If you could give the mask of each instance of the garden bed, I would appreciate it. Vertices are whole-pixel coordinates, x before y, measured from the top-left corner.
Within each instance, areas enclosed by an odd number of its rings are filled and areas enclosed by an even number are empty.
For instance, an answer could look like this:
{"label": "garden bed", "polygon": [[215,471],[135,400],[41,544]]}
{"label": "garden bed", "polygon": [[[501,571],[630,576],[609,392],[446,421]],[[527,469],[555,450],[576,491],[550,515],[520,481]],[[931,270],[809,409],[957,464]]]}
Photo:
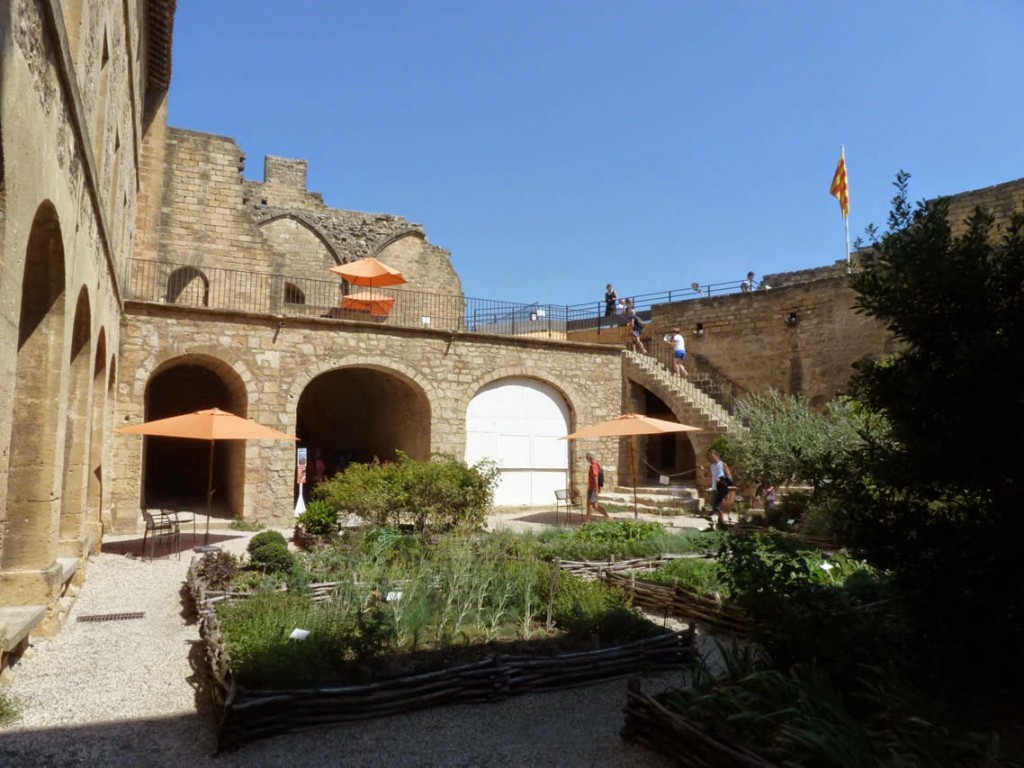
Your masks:
{"label": "garden bed", "polygon": [[[403,664],[390,664],[391,675],[354,674],[347,680],[334,679],[322,684],[268,688],[239,683],[216,610],[216,604],[247,598],[243,593],[209,589],[198,572],[199,559],[195,559],[189,569],[188,580],[199,613],[200,634],[204,642],[214,684],[212,694],[220,725],[218,749],[233,749],[249,741],[293,730],[397,714],[445,704],[495,701],[522,694],[590,685],[647,671],[690,666],[694,658],[693,631],[668,633],[607,647],[565,652],[561,639],[521,640],[514,643],[478,644],[403,655]],[[328,601],[338,584],[324,583],[309,586],[314,601]],[[403,666],[412,672],[393,674]]]}
{"label": "garden bed", "polygon": [[679,559],[691,559],[702,556],[686,555],[666,555],[655,558],[602,562],[590,562],[560,561],[559,566],[575,574],[595,578],[624,590],[634,604],[655,615],[674,618],[689,622],[701,623],[713,632],[723,632],[742,637],[749,637],[753,629],[752,620],[741,608],[714,598],[705,596],[679,585],[668,585],[646,582],[636,577],[636,571],[652,570],[664,563]]}

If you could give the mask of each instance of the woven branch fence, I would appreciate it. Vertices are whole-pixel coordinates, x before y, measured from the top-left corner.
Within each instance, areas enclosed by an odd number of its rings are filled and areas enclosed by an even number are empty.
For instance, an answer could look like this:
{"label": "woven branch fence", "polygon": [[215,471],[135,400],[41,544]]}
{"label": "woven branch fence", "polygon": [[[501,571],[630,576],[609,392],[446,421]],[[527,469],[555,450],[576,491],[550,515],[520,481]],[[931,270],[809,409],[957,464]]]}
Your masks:
{"label": "woven branch fence", "polygon": [[[543,657],[494,654],[482,660],[445,669],[387,679],[370,684],[276,690],[249,689],[237,683],[215,611],[216,602],[247,597],[243,594],[208,590],[197,570],[199,559],[192,560],[187,579],[199,612],[199,626],[214,682],[212,698],[219,716],[218,751],[232,749],[250,741],[281,733],[403,713],[444,704],[498,701],[514,695],[587,686],[652,670],[681,668],[691,665],[695,656],[693,630],[668,633],[636,642],[593,651],[562,653]],[[314,599],[328,600],[337,583],[314,585]]]}
{"label": "woven branch fence", "polygon": [[[664,555],[657,558],[602,562],[582,562],[560,561],[559,566],[578,575],[591,577],[621,588],[632,598],[634,604],[649,612],[668,617],[703,624],[712,632],[723,632],[742,637],[749,637],[753,629],[753,622],[742,609],[699,594],[678,585],[664,585],[645,582],[636,578],[636,571],[651,570],[667,560],[680,558]],[[704,557],[701,555],[684,555],[681,557]]]}
{"label": "woven branch fence", "polygon": [[652,697],[642,692],[639,680],[631,678],[627,685],[627,702],[624,710],[626,718],[620,733],[622,737],[668,756],[685,768],[775,768],[774,764],[766,761],[743,747],[727,744],[706,733],[679,714],[669,710]]}

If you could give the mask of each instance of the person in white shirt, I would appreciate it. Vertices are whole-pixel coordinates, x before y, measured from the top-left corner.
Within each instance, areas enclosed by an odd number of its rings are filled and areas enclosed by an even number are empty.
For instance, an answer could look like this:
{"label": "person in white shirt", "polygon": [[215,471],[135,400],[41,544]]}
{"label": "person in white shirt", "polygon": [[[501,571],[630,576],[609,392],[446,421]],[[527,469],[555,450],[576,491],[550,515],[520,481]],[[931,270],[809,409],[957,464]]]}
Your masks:
{"label": "person in white shirt", "polygon": [[673,357],[674,371],[676,375],[683,377],[688,375],[683,364],[686,356],[685,343],[684,339],[680,332],[679,328],[673,328],[670,335],[666,335],[663,339],[674,347]]}
{"label": "person in white shirt", "polygon": [[752,271],[748,272],[746,280],[742,281],[740,287],[742,292],[750,292],[754,290],[755,286],[755,273]]}

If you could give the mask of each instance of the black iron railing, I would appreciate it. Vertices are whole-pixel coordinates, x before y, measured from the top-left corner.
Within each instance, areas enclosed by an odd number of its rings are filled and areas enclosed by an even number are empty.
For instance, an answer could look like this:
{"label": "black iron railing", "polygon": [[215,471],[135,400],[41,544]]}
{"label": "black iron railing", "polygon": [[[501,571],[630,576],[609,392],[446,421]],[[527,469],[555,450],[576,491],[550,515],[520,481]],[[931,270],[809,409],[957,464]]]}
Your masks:
{"label": "black iron railing", "polygon": [[[127,300],[284,316],[334,318],[368,321],[391,325],[546,338],[566,338],[571,332],[620,326],[625,323],[625,312],[606,316],[604,301],[567,305],[502,301],[411,290],[405,287],[371,288],[350,285],[336,278],[314,278],[220,268],[130,259],[126,267],[124,290]],[[649,319],[652,306],[739,291],[739,281],[644,294],[628,297],[639,315]]]}
{"label": "black iron railing", "polygon": [[131,259],[127,266],[124,286],[127,300],[294,317],[316,317],[367,321],[390,325],[548,338],[566,338],[566,306],[535,303],[527,304],[417,291],[399,287],[385,288],[352,286],[338,279],[320,279]]}

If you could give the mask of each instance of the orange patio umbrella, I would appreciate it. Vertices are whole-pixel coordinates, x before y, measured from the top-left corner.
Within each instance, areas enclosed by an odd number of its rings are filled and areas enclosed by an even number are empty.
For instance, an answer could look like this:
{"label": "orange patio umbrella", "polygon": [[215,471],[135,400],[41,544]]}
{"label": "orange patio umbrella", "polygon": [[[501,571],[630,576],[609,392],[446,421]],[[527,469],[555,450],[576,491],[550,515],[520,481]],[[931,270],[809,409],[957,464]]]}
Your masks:
{"label": "orange patio umbrella", "polygon": [[341,305],[343,309],[354,310],[366,312],[374,316],[388,316],[396,300],[394,297],[390,297],[370,291],[362,291],[356,293],[343,296]]}
{"label": "orange patio umbrella", "polygon": [[382,263],[375,258],[369,257],[352,262],[332,267],[331,271],[339,275],[354,285],[369,287],[381,287],[392,286],[406,283],[407,281],[400,271]]}
{"label": "orange patio umbrella", "polygon": [[212,480],[215,442],[219,440],[247,440],[252,439],[297,440],[297,438],[256,422],[216,408],[212,408],[116,429],[116,433],[203,440],[210,441],[208,484],[206,510],[206,526],[204,545],[209,543],[209,524],[212,493]]}
{"label": "orange patio umbrella", "polygon": [[[700,428],[639,414],[625,414],[567,435],[563,439],[603,438],[608,437],[634,437],[640,435],[660,434],[681,432],[700,431]],[[630,439],[630,456],[633,479],[634,518],[638,518],[636,483],[635,449],[634,440]]]}

